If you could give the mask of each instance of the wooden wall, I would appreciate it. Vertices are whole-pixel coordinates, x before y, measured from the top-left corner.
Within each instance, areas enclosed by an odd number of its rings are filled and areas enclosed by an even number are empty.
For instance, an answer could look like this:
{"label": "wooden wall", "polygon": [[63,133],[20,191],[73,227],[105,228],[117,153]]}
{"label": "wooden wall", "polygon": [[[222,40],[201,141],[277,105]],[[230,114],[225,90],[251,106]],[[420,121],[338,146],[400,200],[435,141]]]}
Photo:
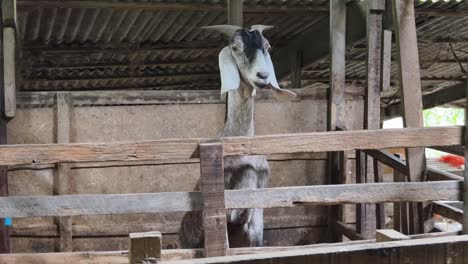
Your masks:
{"label": "wooden wall", "polygon": [[[72,109],[70,142],[99,142],[145,140],[171,138],[206,137],[215,137],[222,130],[224,119],[224,104],[176,104],[168,105],[77,107]],[[72,194],[81,193],[133,193],[179,191],[189,191],[195,189],[199,176],[199,163],[173,164],[123,164],[119,166],[107,167],[91,164],[87,167],[71,165],[71,171],[67,181],[67,192]],[[117,215],[73,217],[74,232],[73,249],[81,251],[90,250],[115,250],[128,248],[126,235],[131,231],[161,230],[164,234],[164,248],[178,248],[177,232],[182,214],[165,214],[163,215]],[[309,100],[298,102],[257,102],[255,112],[256,135],[268,134],[322,131],[326,131],[326,100]],[[284,246],[318,242],[322,239],[326,222],[326,209],[317,207],[271,209],[266,211],[266,230],[265,235],[266,245]],[[270,160],[271,172],[270,186],[318,185],[326,183],[326,155],[322,153],[303,157],[299,160]],[[8,125],[9,144],[48,143],[54,142],[55,121],[53,108],[24,108],[18,110],[17,116]],[[44,252],[53,251],[57,246],[57,232],[52,218],[50,218],[36,219],[14,219],[13,252]],[[48,167],[39,169],[25,169],[11,168],[9,173],[10,195],[40,195],[53,193],[53,168]],[[361,99],[347,100],[346,106],[348,115],[346,126],[350,129],[362,129],[363,104]],[[351,215],[347,222],[353,223],[355,217]]]}

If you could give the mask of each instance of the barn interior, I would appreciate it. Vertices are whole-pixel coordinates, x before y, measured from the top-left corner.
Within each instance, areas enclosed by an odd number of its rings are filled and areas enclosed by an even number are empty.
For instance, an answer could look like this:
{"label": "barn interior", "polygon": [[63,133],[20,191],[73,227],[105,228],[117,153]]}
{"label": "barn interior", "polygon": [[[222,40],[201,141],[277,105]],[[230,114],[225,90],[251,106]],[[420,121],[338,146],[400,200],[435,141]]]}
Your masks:
{"label": "barn interior", "polygon": [[[273,29],[265,33],[272,46],[271,56],[280,85],[297,93],[297,99],[289,102],[277,102],[268,91],[258,91],[255,106],[255,135],[323,132],[330,131],[330,118],[327,113],[336,78],[331,73],[334,58],[331,1],[325,0],[85,0],[3,0],[4,87],[13,86],[13,103],[4,102],[5,116],[1,125],[6,131],[0,140],[9,145],[127,142],[175,139],[218,138],[225,122],[226,103],[221,99],[218,53],[228,43],[221,34],[200,29],[204,26],[235,23],[248,27],[255,24],[272,25]],[[379,129],[385,120],[405,115],[399,52],[391,1],[387,0],[377,12],[368,11],[368,1],[346,0],[346,33],[343,88],[340,104],[341,130]],[[171,160],[97,161],[16,164],[7,166],[7,171],[0,173],[0,192],[1,196],[85,195],[179,192],[198,191],[197,183],[201,176],[199,159],[180,158]],[[37,253],[71,251],[115,251],[129,249],[129,233],[160,231],[163,237],[162,249],[181,249],[178,235],[183,212],[165,213],[147,213],[29,217],[13,218],[13,225],[0,235],[3,253]],[[419,65],[421,90],[422,110],[438,107],[464,108],[466,103],[466,72],[468,68],[468,2],[463,0],[401,1],[413,4]],[[329,242],[330,222],[330,207],[325,205],[266,208],[264,244],[269,247],[310,245]],[[270,187],[310,186],[330,184],[329,154],[325,151],[296,153],[281,153],[267,155],[271,170]],[[369,239],[367,232],[375,232],[376,224],[368,230],[360,221],[367,216],[356,213],[359,206],[346,204],[342,212],[340,240]],[[369,94],[371,55],[374,49],[368,48],[371,18],[381,22],[378,49],[382,54],[378,84],[379,91],[371,98]],[[356,174],[356,165],[362,153],[348,150],[342,159],[346,184],[363,182]],[[379,228],[395,228],[393,203],[386,202]],[[392,170],[387,170],[380,179],[388,183],[394,180]],[[460,148],[449,146],[441,149],[460,155]],[[407,230],[407,235],[421,233],[416,230]],[[14,16],[8,20],[10,9]]]}

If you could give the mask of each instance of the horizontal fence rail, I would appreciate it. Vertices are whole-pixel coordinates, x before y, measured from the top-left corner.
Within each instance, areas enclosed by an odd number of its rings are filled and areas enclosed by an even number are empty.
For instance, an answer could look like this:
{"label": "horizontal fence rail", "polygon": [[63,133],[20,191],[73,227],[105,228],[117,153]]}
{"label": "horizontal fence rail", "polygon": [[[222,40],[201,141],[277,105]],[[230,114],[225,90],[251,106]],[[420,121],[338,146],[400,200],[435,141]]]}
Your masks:
{"label": "horizontal fence rail", "polygon": [[[320,152],[394,148],[403,147],[415,147],[450,146],[463,144],[463,126],[451,127],[414,128],[394,129],[303,133],[249,137],[223,138],[224,156],[243,155],[255,155],[288,154],[310,152]],[[53,144],[25,145],[8,145],[0,146],[0,166],[5,165],[45,164],[75,162],[139,161],[158,160],[189,159],[198,158],[198,146],[204,139],[171,139],[169,140],[162,140],[135,142],[97,143]]]}
{"label": "horizontal fence rail", "polygon": [[[398,202],[450,201],[461,200],[462,183],[458,181],[443,181],[439,182],[382,183],[366,184],[350,184],[315,186],[270,188],[253,190],[225,190],[226,209],[238,208],[258,208],[291,207],[303,205],[322,205],[372,203]],[[32,196],[0,197],[0,218],[11,217],[68,216],[100,214],[154,213],[163,212],[183,212],[203,209],[203,198],[201,192],[172,192],[168,193],[128,194],[78,195],[44,196]]]}

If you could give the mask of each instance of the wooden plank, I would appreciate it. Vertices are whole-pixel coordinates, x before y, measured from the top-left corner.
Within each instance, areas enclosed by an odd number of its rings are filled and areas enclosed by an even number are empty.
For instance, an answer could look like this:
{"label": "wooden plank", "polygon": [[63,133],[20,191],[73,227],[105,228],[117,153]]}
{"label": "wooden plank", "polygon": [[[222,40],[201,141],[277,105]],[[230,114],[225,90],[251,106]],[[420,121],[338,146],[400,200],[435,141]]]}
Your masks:
{"label": "wooden plank", "polygon": [[[429,109],[435,107],[440,106],[466,98],[466,90],[465,92],[466,81],[464,82],[458,83],[437,91],[433,93],[427,94],[422,97],[423,103],[423,109]],[[384,109],[385,113],[384,115],[386,119],[401,116],[401,111],[402,107],[401,103],[396,103],[398,104],[394,104]]]}
{"label": "wooden plank", "polygon": [[[385,208],[384,204],[376,204],[375,206],[376,210],[375,215],[376,213],[376,228],[381,229],[385,229],[386,225],[385,222],[386,224],[385,218],[386,220],[385,212]],[[383,182],[383,169],[381,165],[377,160],[373,159],[374,182],[379,183],[379,182]]]}
{"label": "wooden plank", "polygon": [[15,28],[4,27],[3,30],[3,67],[4,71],[3,75],[4,85],[4,113],[5,117],[10,118],[14,118],[16,111],[16,74],[15,70],[16,66],[15,56],[16,52],[15,45],[16,41],[15,32]]}
{"label": "wooden plank", "polygon": [[[270,188],[251,190],[225,190],[226,209],[243,208],[258,208],[291,207],[305,205],[331,205],[365,203],[401,202],[405,201],[418,202],[446,200],[450,201],[461,200],[461,183],[457,181],[445,181],[441,182],[425,182],[354,184],[349,184],[297,187],[290,187]],[[78,195],[46,196],[32,196],[0,197],[0,218],[10,217],[63,216],[102,214],[148,213],[171,212],[184,212],[203,209],[203,199],[200,192],[172,192],[168,193],[128,194]],[[366,196],[361,195],[366,192]]]}
{"label": "wooden plank", "polygon": [[[12,219],[0,219],[0,253],[10,253],[11,249],[10,240],[10,227],[11,223],[7,223]],[[4,197],[9,195],[8,184],[8,166],[0,166],[0,197]],[[5,104],[1,108],[2,115],[0,113],[0,145],[7,144],[7,120],[5,117]],[[6,89],[4,81],[4,75],[0,74],[0,98],[3,98],[6,93]],[[1,34],[0,39],[1,50],[0,57],[0,61],[4,59],[3,49],[4,43],[3,34]],[[4,72],[4,64],[0,62],[0,72]],[[3,20],[1,20],[1,25],[3,29]],[[2,218],[7,218],[11,216],[5,216]]]}
{"label": "wooden plank", "polygon": [[335,226],[335,228],[339,234],[346,236],[349,239],[353,241],[358,240],[365,240],[363,236],[351,228],[346,224],[340,221],[336,221]]}
{"label": "wooden plank", "polygon": [[[330,86],[327,104],[327,131],[335,131],[338,127],[346,129],[345,124],[346,116],[344,96],[345,84],[345,70],[346,32],[346,1],[342,0],[331,0],[330,3],[330,61]],[[341,168],[340,153],[334,152],[328,154],[328,184],[338,184],[343,183],[343,171],[347,171],[346,168]],[[327,236],[329,241],[334,242],[341,241],[342,235],[335,230],[335,222],[343,220],[342,206],[333,206],[328,208],[328,225]]]}
{"label": "wooden plank", "polygon": [[[66,94],[58,93],[57,95],[56,120],[56,129],[57,143],[70,143],[71,115],[71,103]],[[69,216],[62,216],[53,220],[59,225],[59,232],[60,236],[59,249],[62,252],[71,252],[73,248],[72,239],[72,218]],[[69,164],[63,163],[59,163],[57,166],[57,170],[54,176],[54,194],[57,195],[68,194],[68,181],[70,177],[70,172],[71,172]]]}
{"label": "wooden plank", "polygon": [[[399,74],[401,89],[401,96],[403,104],[403,114],[405,127],[423,127],[421,86],[417,40],[414,10],[414,2],[411,0],[393,0],[393,12],[398,56]],[[424,148],[407,148],[406,153],[410,181],[423,181],[424,173],[426,166],[425,153]],[[414,233],[424,233],[424,222],[422,208],[422,204],[410,206],[414,217]]]}
{"label": "wooden plank", "polygon": [[130,239],[129,259],[130,264],[151,263],[155,263],[161,260],[161,255],[162,237],[161,233],[157,231],[152,232],[138,233],[131,233],[129,236]]}
{"label": "wooden plank", "polygon": [[364,152],[368,155],[372,157],[382,163],[403,174],[405,175],[409,173],[408,172],[405,161],[402,160],[394,155],[390,153],[385,150],[365,150]]}
{"label": "wooden plank", "polygon": [[210,257],[226,255],[226,250],[228,246],[227,241],[227,232],[226,209],[224,193],[224,177],[223,154],[222,142],[216,142],[214,143],[206,143],[200,144],[200,158],[201,162],[200,166],[201,170],[201,188],[203,195],[203,216],[204,236],[205,256]]}
{"label": "wooden plank", "polygon": [[[397,202],[395,203],[393,203],[393,228],[397,231],[401,232],[402,231],[401,220],[401,204]],[[399,182],[401,177],[398,171],[394,171],[393,174],[393,182]]]}
{"label": "wooden plank", "polygon": [[302,52],[301,50],[297,50],[294,54],[296,55],[291,57],[291,87],[298,88],[302,88]]}
{"label": "wooden plank", "polygon": [[[366,62],[367,70],[367,77],[366,94],[364,102],[364,129],[380,129],[380,101],[381,79],[382,29],[383,10],[385,3],[381,0],[376,1],[368,1],[367,12],[367,58]],[[379,206],[379,210],[377,210],[377,205],[371,204],[363,204],[357,213],[361,215],[357,218],[361,221],[359,231],[366,238],[371,238],[375,236],[375,231],[377,223],[382,224],[379,220],[384,216],[380,217],[376,213],[383,213],[383,206]],[[371,157],[365,155],[365,160],[361,159],[362,164],[360,166],[365,168],[365,173],[362,181],[366,183],[371,183],[381,178],[378,174],[375,178],[374,169],[374,163]],[[379,169],[376,173],[380,173]]]}
{"label": "wooden plank", "polygon": [[[382,42],[382,63],[381,70],[382,68],[381,79],[381,92],[385,92],[391,89],[391,67],[392,45],[392,34],[393,34],[391,30],[385,30],[383,31]],[[386,15],[384,12],[384,16]]]}
{"label": "wooden plank", "polygon": [[376,231],[376,242],[398,241],[403,240],[408,240],[412,238],[403,234],[392,229],[379,229],[377,230]]}
{"label": "wooden plank", "polygon": [[8,27],[13,29],[13,31],[16,31],[17,27],[17,5],[16,0],[2,0],[2,12],[3,28]]}
{"label": "wooden plank", "polygon": [[[176,104],[223,104],[218,90],[175,90],[171,91],[145,90],[137,90],[135,91],[87,91],[61,92],[67,94],[71,100],[74,106],[98,106],[121,105],[153,105]],[[55,96],[56,92],[17,92],[17,103],[18,107],[26,108],[35,107],[52,107],[55,102]],[[297,94],[295,101],[323,100],[327,98],[327,93],[328,89],[325,88],[321,89],[290,89]],[[260,101],[272,102],[277,101],[268,90],[258,90],[255,100]],[[347,99],[354,99],[363,97],[363,90],[357,89],[352,89],[348,85],[345,97]]]}
{"label": "wooden plank", "polygon": [[433,168],[428,168],[427,171],[427,177],[429,181],[436,181],[453,180],[462,181],[465,179],[464,178],[449,172],[441,171],[437,169]]}
{"label": "wooden plank", "polygon": [[[360,261],[350,263],[362,263],[363,258],[372,263],[388,263],[389,259],[396,258],[401,259],[403,264],[406,259],[409,263],[420,264],[430,263],[431,256],[430,252],[424,252],[427,247],[433,247],[437,246],[444,247],[448,244],[457,245],[467,245],[468,236],[453,236],[451,237],[446,237],[423,239],[409,240],[353,245],[345,247],[341,246],[303,250],[297,250],[285,252],[279,252],[237,256],[221,257],[192,260],[184,260],[171,262],[171,264],[180,264],[191,263],[195,264],[236,263],[272,263],[276,264],[285,263],[324,263],[323,258],[317,259],[321,256],[329,256],[340,257],[348,261],[356,258]],[[467,256],[462,255],[457,258],[462,259]]]}
{"label": "wooden plank", "polygon": [[[134,10],[136,9],[152,11],[213,11],[222,12],[226,11],[226,6],[221,4],[182,3],[158,2],[151,3],[137,2],[116,2],[84,1],[66,0],[68,1],[40,0],[19,0],[18,3],[19,8],[43,7],[46,8],[84,8],[88,9],[103,8],[108,8],[124,10]],[[302,14],[306,15],[312,13],[323,13],[328,11],[328,8],[320,6],[308,7],[301,6],[301,8],[290,6],[279,7],[269,6],[253,6],[249,5],[243,9],[243,12],[247,14],[253,15],[257,14],[262,15],[266,13],[279,14]]]}
{"label": "wooden plank", "polygon": [[[401,129],[365,130],[303,133],[259,136],[223,138],[224,156],[243,155],[259,155],[286,154],[310,152],[345,151],[360,149],[379,149],[405,147],[426,147],[436,144],[440,146],[461,144],[463,127],[450,127],[410,128]],[[143,161],[148,160],[190,159],[199,157],[196,151],[202,139],[167,139],[163,140],[128,142],[96,143],[89,143],[18,145],[10,145],[0,146],[0,165],[39,164],[47,164],[63,162]],[[440,134],[446,135],[441,139]]]}
{"label": "wooden plank", "polygon": [[[466,199],[464,203],[463,209],[465,213],[464,212],[463,219],[463,234],[468,234],[468,132],[466,126],[465,127],[465,132],[464,137],[465,141],[464,148],[465,168],[464,173],[464,187],[463,198]],[[466,97],[467,99],[465,103],[465,124],[468,124],[468,83],[467,81],[465,89],[466,93]]]}
{"label": "wooden plank", "polygon": [[460,223],[463,223],[463,210],[460,209],[450,205],[451,204],[447,203],[436,201],[432,203],[432,212],[436,214],[438,214],[444,217],[449,218],[456,221]]}

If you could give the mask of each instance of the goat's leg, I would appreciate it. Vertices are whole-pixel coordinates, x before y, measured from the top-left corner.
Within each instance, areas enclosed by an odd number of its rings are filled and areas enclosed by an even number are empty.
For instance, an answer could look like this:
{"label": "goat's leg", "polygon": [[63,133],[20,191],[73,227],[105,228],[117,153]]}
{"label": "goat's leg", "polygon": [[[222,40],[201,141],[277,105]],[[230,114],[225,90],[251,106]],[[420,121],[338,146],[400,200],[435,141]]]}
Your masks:
{"label": "goat's leg", "polygon": [[264,228],[263,213],[263,209],[253,209],[251,220],[248,224],[248,231],[247,231],[249,243],[250,243],[250,247],[259,247],[263,246],[263,236]]}

